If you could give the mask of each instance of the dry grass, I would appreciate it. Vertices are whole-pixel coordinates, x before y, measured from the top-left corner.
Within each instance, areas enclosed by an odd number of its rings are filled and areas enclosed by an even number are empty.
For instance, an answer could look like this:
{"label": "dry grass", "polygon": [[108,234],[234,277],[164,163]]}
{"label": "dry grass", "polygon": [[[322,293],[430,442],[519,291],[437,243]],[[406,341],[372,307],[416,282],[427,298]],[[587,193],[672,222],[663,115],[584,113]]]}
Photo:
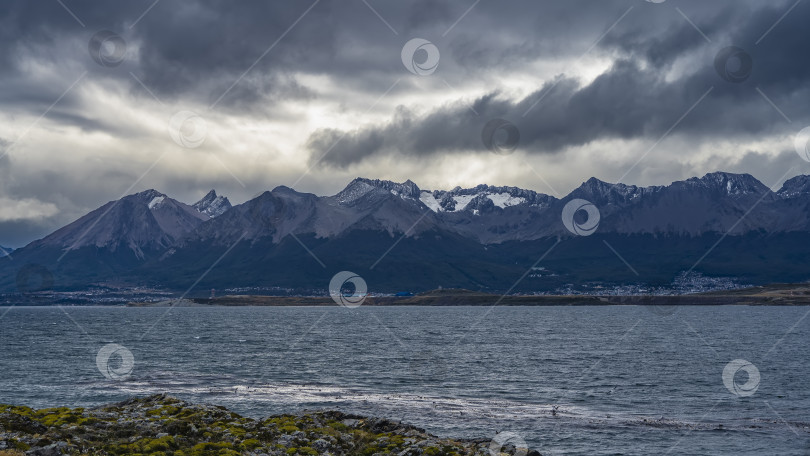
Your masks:
{"label": "dry grass", "polygon": [[24,456],[25,454],[24,452],[16,450],[0,450],[0,456]]}

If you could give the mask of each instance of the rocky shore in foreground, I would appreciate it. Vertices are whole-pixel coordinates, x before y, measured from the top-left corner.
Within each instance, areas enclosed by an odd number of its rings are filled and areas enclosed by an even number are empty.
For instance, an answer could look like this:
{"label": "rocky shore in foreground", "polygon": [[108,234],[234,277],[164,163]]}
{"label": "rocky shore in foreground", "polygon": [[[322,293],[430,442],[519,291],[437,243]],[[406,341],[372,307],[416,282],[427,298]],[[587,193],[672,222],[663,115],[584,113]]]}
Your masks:
{"label": "rocky shore in foreground", "polygon": [[491,440],[456,440],[435,437],[416,427],[388,420],[358,416],[332,411],[273,416],[259,420],[243,417],[220,406],[193,404],[165,395],[155,395],[94,408],[54,408],[37,410],[22,406],[0,405],[0,456],[28,455],[47,456],[90,454],[95,455],[163,455],[186,456],[221,455],[268,455],[310,456],[314,455],[419,456],[540,456],[540,454],[508,441],[495,443]]}

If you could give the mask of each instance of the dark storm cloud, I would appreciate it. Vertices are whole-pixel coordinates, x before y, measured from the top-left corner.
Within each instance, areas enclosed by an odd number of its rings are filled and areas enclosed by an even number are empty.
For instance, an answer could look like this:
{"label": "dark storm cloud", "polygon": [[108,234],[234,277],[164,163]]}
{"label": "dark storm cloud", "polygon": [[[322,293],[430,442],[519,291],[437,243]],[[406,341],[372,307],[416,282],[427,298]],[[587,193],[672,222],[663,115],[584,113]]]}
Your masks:
{"label": "dark storm cloud", "polygon": [[[3,24],[10,25],[0,32],[4,71],[9,79],[28,70],[29,60],[62,61],[83,66],[90,74],[88,79],[112,79],[129,84],[133,91],[144,91],[129,73],[139,77],[150,90],[165,101],[198,99],[210,103],[229,88],[259,57],[309,6],[303,2],[293,2],[283,5],[272,2],[241,2],[229,4],[190,1],[179,4],[159,3],[135,24],[152,2],[66,2],[70,13],[55,3],[44,6],[26,2],[5,2],[0,7]],[[265,101],[270,94],[298,97],[308,97],[308,92],[284,76],[287,71],[296,69],[293,63],[319,57],[317,53],[328,53],[332,35],[329,26],[301,22],[275,49],[275,53],[267,55],[223,102],[238,104],[241,100]],[[120,66],[106,67],[97,64],[91,59],[87,44],[95,32],[107,29],[121,36],[127,45],[127,54]],[[31,103],[38,98],[51,102],[64,87],[45,87],[34,85],[23,77],[8,83],[20,86],[21,90],[5,90],[3,96],[17,94],[16,100],[4,99],[6,103],[20,102]],[[72,76],[66,72],[65,81]],[[70,11],[79,19],[71,18]]]}
{"label": "dark storm cloud", "polygon": [[[193,0],[174,2],[149,0],[125,2],[62,0],[70,12],[54,1],[36,2],[0,1],[0,104],[6,116],[36,119],[48,111],[26,138],[36,138],[40,127],[64,135],[66,147],[98,146],[93,137],[119,139],[120,156],[97,159],[124,163],[142,150],[125,151],[133,137],[147,142],[154,133],[137,120],[169,118],[172,112],[157,111],[150,91],[162,101],[166,111],[215,103],[223,116],[233,114],[258,124],[281,120],[287,122],[320,110],[352,118],[401,79],[389,98],[403,105],[391,113],[373,112],[378,118],[368,128],[315,130],[306,141],[311,164],[328,151],[321,164],[342,169],[373,156],[432,157],[445,152],[482,151],[481,130],[488,120],[503,117],[519,126],[522,149],[539,154],[610,139],[656,140],[711,87],[715,88],[674,131],[691,134],[691,142],[794,132],[808,124],[810,61],[805,58],[810,35],[805,23],[810,7],[803,1],[759,43],[755,44],[795,1],[791,0],[667,1],[659,5],[639,0],[570,1],[472,0],[391,2],[383,0],[362,0],[238,1]],[[23,152],[67,154],[58,138],[41,142],[53,151],[32,151],[12,142],[24,131],[11,131],[0,147],[13,151],[0,161],[2,197],[31,198],[59,205],[60,218],[4,223],[0,231],[21,239],[25,229],[40,235],[117,196],[142,173],[141,167],[123,175],[86,168],[91,160],[61,174],[37,169],[19,170]],[[409,75],[399,59],[403,44],[413,37],[427,38],[441,50],[441,64],[431,80]],[[745,48],[755,61],[753,75],[742,84],[728,84],[715,73],[712,60],[719,49],[732,44]],[[127,57],[117,66],[100,66],[89,56],[88,41],[101,29],[119,34],[127,43]],[[612,64],[594,80],[581,80],[572,63],[624,14],[628,14],[588,53]],[[539,60],[537,79],[523,90],[530,95],[518,99],[501,82],[519,73],[523,82]],[[163,173],[161,191],[187,191],[183,179],[158,166],[151,175]],[[442,102],[447,85],[460,88],[461,100]],[[793,121],[791,125],[756,91],[757,87]],[[573,68],[548,70],[547,62],[565,62]],[[711,40],[711,44],[677,11],[677,6]],[[121,96],[107,104],[93,96]],[[64,92],[76,80],[78,90]],[[290,156],[307,155],[286,149]],[[300,144],[301,136],[287,143]]]}
{"label": "dark storm cloud", "polygon": [[[7,76],[23,72],[26,58],[69,59],[86,67],[92,78],[115,78],[128,84],[135,90],[143,90],[128,74],[134,72],[154,94],[164,100],[195,100],[212,104],[247,71],[245,77],[222,98],[221,105],[244,107],[247,102],[262,103],[282,97],[310,99],[317,88],[302,88],[288,74],[295,72],[329,75],[349,87],[384,90],[402,70],[398,52],[406,40],[417,35],[445,45],[449,57],[443,64],[447,71],[478,71],[497,65],[519,65],[525,58],[543,53],[564,56],[581,48],[583,40],[636,1],[604,1],[584,10],[559,1],[533,5],[520,2],[482,2],[464,16],[473,2],[461,1],[371,2],[374,12],[361,1],[320,1],[302,18],[313,2],[294,1],[278,2],[256,1],[224,2],[201,0],[178,3],[159,2],[139,20],[152,1],[119,3],[65,1],[70,13],[56,2],[45,5],[19,1],[0,4],[3,27],[1,48]],[[128,58],[118,67],[108,68],[97,65],[89,58],[86,42],[99,30],[109,30],[120,35],[128,43]],[[54,87],[41,97],[52,101],[51,92],[64,88]],[[67,48],[58,45],[75,38],[75,46]],[[393,31],[375,15],[375,10],[392,26]],[[19,80],[20,87],[26,87],[25,80]],[[70,55],[51,55],[56,51]]]}
{"label": "dark storm cloud", "polygon": [[715,42],[724,40],[728,34],[735,31],[752,18],[751,6],[745,2],[677,2],[676,6],[696,25],[697,30],[670,5],[655,5],[635,12],[635,20],[625,21],[605,36],[600,43],[601,48],[607,50],[615,50],[624,55],[641,59],[660,69],[667,68],[679,57],[694,51],[707,44],[706,37]]}
{"label": "dark storm cloud", "polygon": [[[711,93],[678,125],[677,133],[689,133],[697,141],[708,139],[736,139],[777,132],[791,133],[794,129],[765,98],[763,94],[793,120],[805,125],[810,119],[805,103],[810,99],[810,62],[805,58],[810,32],[802,20],[801,11],[788,16],[757,45],[756,43],[787,9],[783,4],[753,6],[742,3],[708,8],[704,5],[694,9],[704,15],[698,26],[704,34],[716,38],[710,43],[690,24],[671,9],[652,11],[652,21],[639,9],[600,44],[600,51],[620,53],[610,68],[587,85],[581,85],[577,79],[563,75],[555,81],[545,82],[537,91],[522,99],[513,100],[500,98],[496,90],[477,100],[471,109],[464,102],[443,106],[420,118],[402,107],[391,121],[367,128],[348,132],[326,129],[314,132],[308,142],[313,161],[344,168],[375,154],[397,154],[416,157],[456,151],[485,150],[480,138],[483,125],[492,118],[504,118],[515,124],[521,132],[521,147],[532,153],[550,153],[604,139],[658,139],[711,88]],[[754,69],[749,79],[740,85],[721,80],[714,67],[714,54],[727,45],[743,44],[754,60]],[[672,80],[665,77],[679,58],[688,69]],[[669,21],[660,20],[665,13],[669,15]]]}
{"label": "dark storm cloud", "polygon": [[[0,48],[6,74],[18,72],[26,53],[48,53],[67,37],[75,37],[82,46],[67,50],[73,59],[85,65],[92,76],[123,79],[136,90],[142,90],[129,74],[131,70],[158,96],[169,100],[189,98],[213,102],[253,65],[251,71],[222,99],[223,104],[261,103],[281,97],[309,99],[318,89],[303,87],[288,75],[295,72],[330,75],[348,86],[385,89],[402,70],[398,55],[403,43],[416,34],[439,44],[443,50],[442,68],[446,77],[466,72],[507,70],[539,56],[570,57],[584,51],[593,39],[631,6],[635,9],[599,45],[603,51],[617,50],[629,58],[641,58],[655,67],[667,66],[677,57],[703,46],[703,38],[669,5],[627,0],[595,2],[586,8],[570,2],[481,2],[450,29],[474,2],[460,1],[368,2],[393,27],[396,35],[361,1],[342,2],[321,0],[293,27],[289,28],[314,3],[250,1],[226,3],[210,0],[159,3],[139,20],[152,2],[64,2],[86,28],[56,2],[42,5],[31,2],[4,2],[0,7]],[[726,35],[751,44],[786,10],[785,1],[768,5],[742,1],[731,3],[676,2],[706,34],[721,42]],[[92,34],[104,28],[120,34],[130,46],[128,60],[118,68],[103,68],[93,63],[85,47]],[[796,66],[807,66],[801,51],[804,43],[789,32],[801,33],[802,4],[773,33],[771,44],[791,42]],[[765,52],[763,61],[780,58]]]}

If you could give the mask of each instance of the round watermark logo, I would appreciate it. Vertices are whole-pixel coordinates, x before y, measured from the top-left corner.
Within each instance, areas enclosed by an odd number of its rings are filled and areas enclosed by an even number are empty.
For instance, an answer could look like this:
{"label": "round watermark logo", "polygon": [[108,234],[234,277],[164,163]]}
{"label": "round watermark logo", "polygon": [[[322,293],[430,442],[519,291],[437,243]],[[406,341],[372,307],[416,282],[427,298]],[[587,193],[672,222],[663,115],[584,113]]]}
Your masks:
{"label": "round watermark logo", "polygon": [[748,79],[751,74],[753,67],[753,60],[750,55],[743,49],[736,46],[730,46],[720,50],[715,57],[714,63],[715,69],[721,78],[727,82],[736,83],[741,83]]}
{"label": "round watermark logo", "polygon": [[127,45],[124,39],[114,32],[107,30],[103,30],[94,34],[89,41],[88,48],[91,57],[98,65],[111,68],[116,67],[122,63],[125,58],[127,50]]}
{"label": "round watermark logo", "polygon": [[[562,221],[564,225],[570,232],[579,236],[587,236],[593,234],[599,226],[600,220],[600,213],[597,207],[589,201],[582,199],[573,199],[566,204],[562,211]],[[585,220],[579,220],[579,214],[585,214]]]}
{"label": "round watermark logo", "polygon": [[169,133],[174,142],[183,147],[192,149],[201,146],[207,137],[207,124],[205,120],[195,112],[185,110],[180,111],[173,115],[169,123]]}
{"label": "round watermark logo", "polygon": [[514,152],[518,146],[520,138],[520,133],[517,127],[509,121],[500,118],[494,119],[487,122],[482,130],[481,136],[484,146],[493,153],[501,155],[508,155]]}
{"label": "round watermark logo", "polygon": [[134,366],[134,357],[131,351],[122,345],[112,343],[104,346],[98,351],[96,358],[96,364],[99,371],[103,376],[109,380],[122,380],[128,377],[132,373]]}
{"label": "round watermark logo", "polygon": [[367,285],[364,279],[355,273],[348,271],[341,271],[333,276],[329,285],[329,293],[332,299],[339,305],[344,307],[353,308],[360,307],[367,296]]}
{"label": "round watermark logo", "polygon": [[[739,397],[746,397],[751,396],[757,391],[760,381],[760,373],[757,367],[748,361],[741,359],[735,359],[727,364],[723,370],[722,378],[725,386],[731,393]],[[747,376],[744,382],[739,382],[737,378],[740,373]]]}
{"label": "round watermark logo", "polygon": [[497,434],[490,443],[489,448],[489,456],[502,456],[502,450],[506,450],[508,455],[517,456],[527,456],[529,451],[524,439],[517,433],[509,431],[505,431]]}
{"label": "round watermark logo", "polygon": [[401,53],[401,59],[403,64],[408,71],[416,75],[425,76],[433,74],[437,69],[440,57],[439,50],[434,44],[427,40],[420,38],[415,38],[408,41],[403,47]]}
{"label": "round watermark logo", "polygon": [[804,160],[810,162],[810,127],[807,127],[798,132],[794,140],[795,149],[798,155]]}

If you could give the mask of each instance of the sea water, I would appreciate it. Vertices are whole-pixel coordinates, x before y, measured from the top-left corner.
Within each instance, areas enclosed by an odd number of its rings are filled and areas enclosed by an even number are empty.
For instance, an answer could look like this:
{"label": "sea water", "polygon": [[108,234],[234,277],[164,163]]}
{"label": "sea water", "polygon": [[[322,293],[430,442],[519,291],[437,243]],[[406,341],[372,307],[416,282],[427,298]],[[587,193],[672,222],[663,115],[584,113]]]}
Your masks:
{"label": "sea water", "polygon": [[155,393],[167,393],[189,401],[219,404],[252,418],[308,410],[331,409],[404,421],[444,437],[490,438],[503,431],[516,432],[533,448],[545,454],[810,454],[810,326],[809,307],[691,306],[659,309],[633,306],[601,307],[247,307],[138,308],[118,307],[14,307],[0,309],[0,402],[37,407],[92,406]]}

